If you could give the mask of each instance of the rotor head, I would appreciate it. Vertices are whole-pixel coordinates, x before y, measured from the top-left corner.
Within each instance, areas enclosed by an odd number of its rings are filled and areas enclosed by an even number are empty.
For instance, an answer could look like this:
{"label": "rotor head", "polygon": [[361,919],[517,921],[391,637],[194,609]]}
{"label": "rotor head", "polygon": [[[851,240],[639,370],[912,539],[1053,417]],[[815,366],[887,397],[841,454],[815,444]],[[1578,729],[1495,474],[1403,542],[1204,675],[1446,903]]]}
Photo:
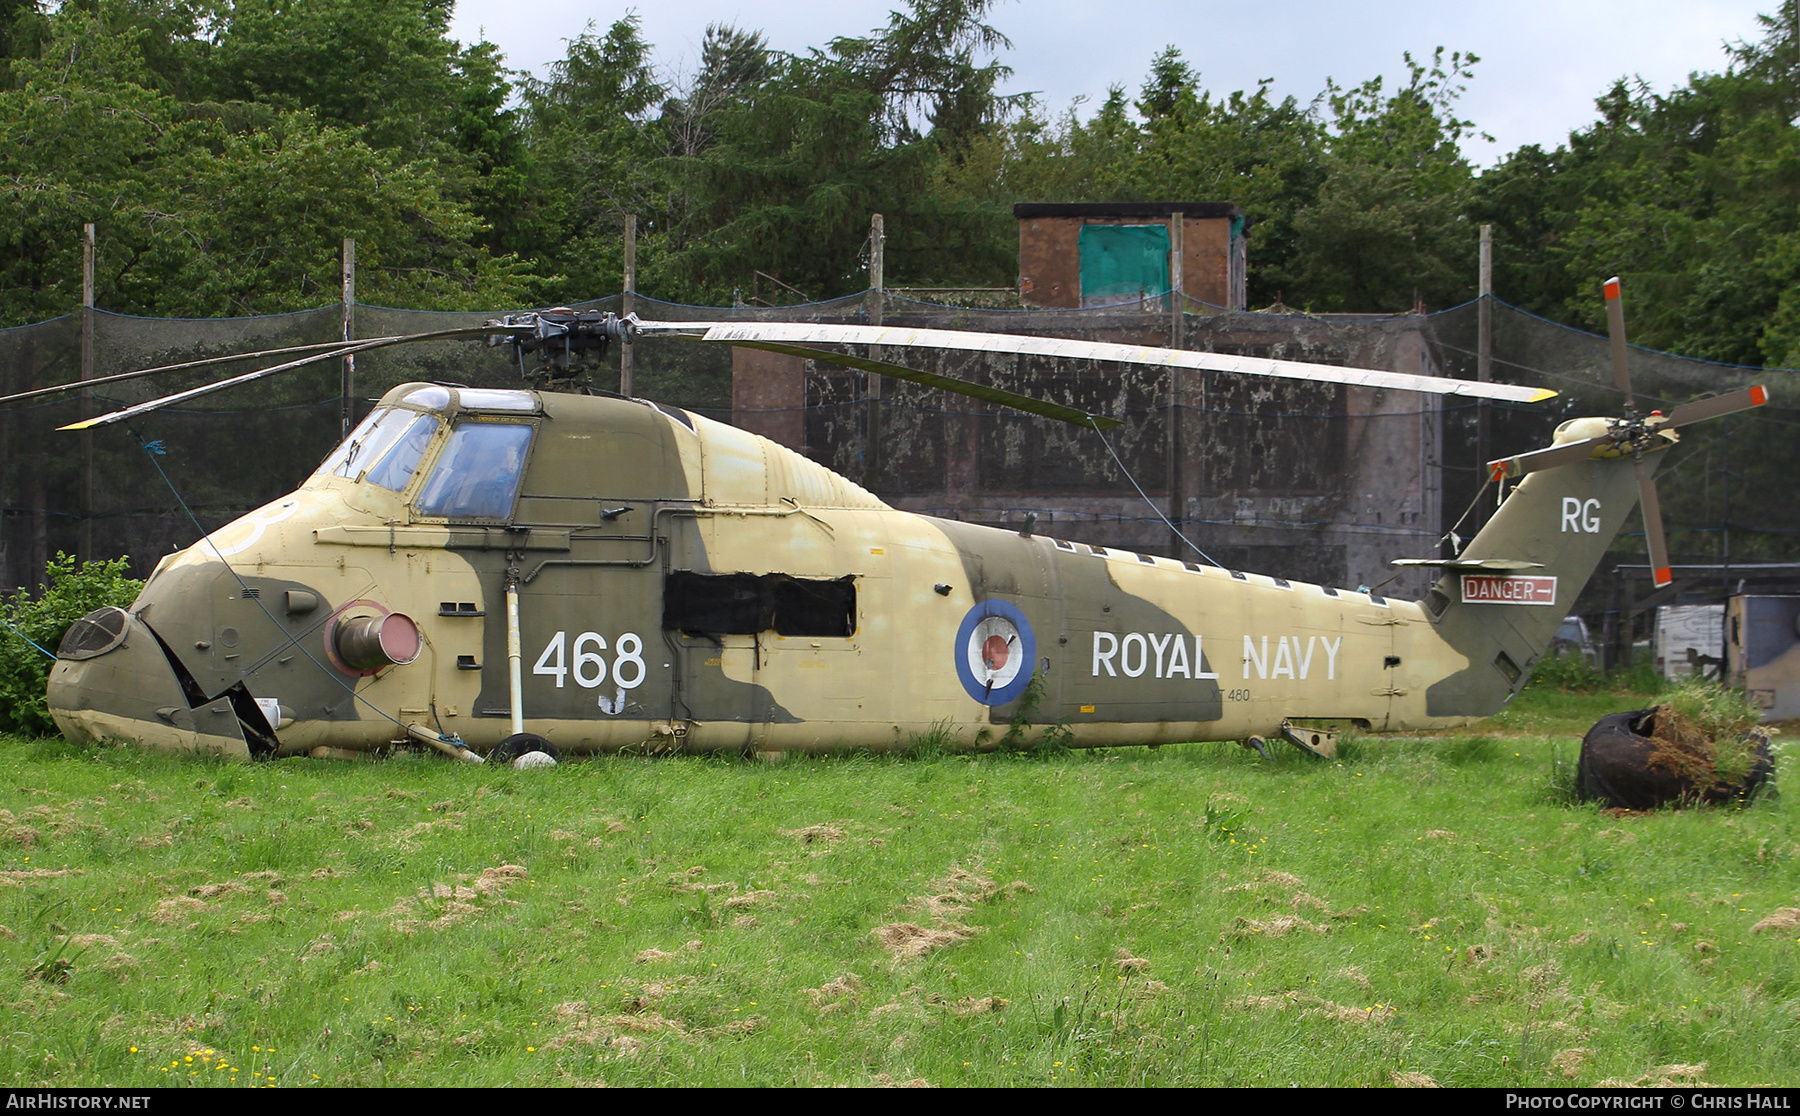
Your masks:
{"label": "rotor head", "polygon": [[[625,318],[608,311],[585,311],[560,307],[547,310],[511,314],[487,323],[488,327],[506,330],[489,335],[485,342],[491,347],[510,345],[514,350],[522,376],[556,380],[584,374],[585,370],[602,362],[612,341],[630,342],[636,322],[635,315]],[[537,359],[536,371],[527,371],[526,358],[528,353]]]}

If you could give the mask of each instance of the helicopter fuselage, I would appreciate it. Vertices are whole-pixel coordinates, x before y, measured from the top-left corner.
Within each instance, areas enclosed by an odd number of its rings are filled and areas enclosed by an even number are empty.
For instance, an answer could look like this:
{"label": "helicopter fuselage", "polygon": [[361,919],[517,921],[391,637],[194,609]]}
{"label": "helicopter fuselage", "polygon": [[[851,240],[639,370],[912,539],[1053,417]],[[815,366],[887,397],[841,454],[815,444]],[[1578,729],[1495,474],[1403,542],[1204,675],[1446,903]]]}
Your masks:
{"label": "helicopter fuselage", "polygon": [[[54,666],[48,700],[66,736],[239,757],[367,754],[426,733],[457,737],[480,754],[522,726],[572,754],[630,749],[762,751],[906,748],[932,734],[953,748],[1029,744],[1051,731],[1072,746],[1148,744],[1272,735],[1288,719],[1327,718],[1384,730],[1455,725],[1490,714],[1514,694],[1586,577],[1536,578],[1545,599],[1480,601],[1480,592],[1527,593],[1530,579],[1501,579],[1422,603],[904,513],[816,463],[756,435],[640,399],[407,384],[394,390],[302,487],[163,559],[130,609]],[[1525,558],[1595,562],[1634,501],[1625,472],[1598,461],[1571,466],[1584,501],[1573,528],[1551,493]],[[520,709],[512,708],[507,587],[516,592]]]}

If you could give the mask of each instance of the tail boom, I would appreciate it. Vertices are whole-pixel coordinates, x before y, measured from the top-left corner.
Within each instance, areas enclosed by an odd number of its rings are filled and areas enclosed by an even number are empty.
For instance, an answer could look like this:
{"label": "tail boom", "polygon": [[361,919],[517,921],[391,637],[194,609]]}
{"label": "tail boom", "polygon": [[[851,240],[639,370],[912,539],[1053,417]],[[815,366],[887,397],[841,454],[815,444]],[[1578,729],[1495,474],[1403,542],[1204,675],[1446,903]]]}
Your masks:
{"label": "tail boom", "polygon": [[[1446,571],[1422,602],[1432,630],[1419,633],[1421,654],[1440,653],[1449,663],[1464,659],[1468,663],[1427,686],[1424,713],[1428,719],[1485,717],[1499,710],[1519,692],[1639,500],[1638,470],[1653,473],[1663,454],[1653,453],[1637,458],[1588,459],[1528,474],[1460,557],[1464,568]],[[1517,570],[1477,571],[1468,567],[1480,562],[1505,563]]]}

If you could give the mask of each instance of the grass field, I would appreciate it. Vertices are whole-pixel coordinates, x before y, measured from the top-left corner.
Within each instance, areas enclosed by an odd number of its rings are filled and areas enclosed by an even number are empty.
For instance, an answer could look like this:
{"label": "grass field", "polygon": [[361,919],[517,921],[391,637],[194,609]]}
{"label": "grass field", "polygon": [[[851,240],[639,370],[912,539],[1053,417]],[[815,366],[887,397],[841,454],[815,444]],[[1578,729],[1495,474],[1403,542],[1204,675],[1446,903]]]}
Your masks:
{"label": "grass field", "polygon": [[1633,698],[1532,692],[1500,719],[1432,739],[1353,739],[1335,764],[1286,750],[1272,763],[1231,744],[1030,756],[792,759],[614,758],[521,773],[412,756],[363,765],[304,760],[234,766],[0,738],[0,1078],[13,1085],[1147,1084],[1200,1085],[1800,1083],[1800,857],[1793,801],[1615,819],[1557,797],[1584,727]]}

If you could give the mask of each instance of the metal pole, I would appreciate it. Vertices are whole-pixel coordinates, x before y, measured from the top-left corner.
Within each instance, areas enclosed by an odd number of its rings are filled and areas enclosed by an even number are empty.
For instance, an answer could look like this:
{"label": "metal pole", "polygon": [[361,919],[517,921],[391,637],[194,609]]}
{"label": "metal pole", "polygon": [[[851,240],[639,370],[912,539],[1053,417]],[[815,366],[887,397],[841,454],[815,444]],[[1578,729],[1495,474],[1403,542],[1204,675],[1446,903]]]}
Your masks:
{"label": "metal pole", "polygon": [[[1492,224],[1483,224],[1480,229],[1478,317],[1477,378],[1480,382],[1490,382],[1492,373],[1492,351],[1491,318],[1493,296],[1492,273]],[[1486,399],[1477,402],[1476,426],[1477,484],[1482,483],[1490,457],[1491,409]],[[1478,527],[1488,519],[1489,511],[1485,504],[1478,510]]]}
{"label": "metal pole", "polygon": [[508,569],[505,586],[507,617],[507,646],[509,677],[509,699],[512,734],[523,733],[522,684],[522,662],[518,591],[518,569]]}
{"label": "metal pole", "polygon": [[[866,419],[864,488],[878,493],[881,473],[881,422],[882,376],[869,372],[866,376]],[[883,214],[876,213],[871,215],[868,309],[870,324],[877,326],[883,324],[885,281],[885,235]],[[869,346],[869,360],[880,360],[880,346]]]}
{"label": "metal pole", "polygon": [[[623,254],[623,289],[621,299],[621,316],[628,316],[635,312],[637,216],[629,213],[625,218]],[[620,343],[620,394],[629,397],[633,394],[634,386],[633,346],[626,340]]]}
{"label": "metal pole", "polygon": [[[81,319],[81,380],[86,381],[94,378],[94,325],[96,250],[95,224],[88,223],[83,226],[82,252],[83,268],[83,285]],[[96,558],[93,542],[94,449],[92,431],[84,431],[82,435],[82,492],[79,555],[84,562]],[[93,396],[91,388],[84,388],[81,394],[81,412],[83,418],[93,417]]]}
{"label": "metal pole", "polygon": [[[356,266],[355,243],[354,238],[344,238],[342,252],[342,339],[346,342],[352,340],[354,332],[355,278]],[[354,395],[355,357],[351,354],[344,356],[340,389],[341,437],[347,437],[354,424]]]}
{"label": "metal pole", "polygon": [[1622,601],[1620,572],[1615,565],[1611,573],[1609,608],[1603,623],[1603,669],[1609,673],[1619,669],[1623,660],[1619,649]]}

